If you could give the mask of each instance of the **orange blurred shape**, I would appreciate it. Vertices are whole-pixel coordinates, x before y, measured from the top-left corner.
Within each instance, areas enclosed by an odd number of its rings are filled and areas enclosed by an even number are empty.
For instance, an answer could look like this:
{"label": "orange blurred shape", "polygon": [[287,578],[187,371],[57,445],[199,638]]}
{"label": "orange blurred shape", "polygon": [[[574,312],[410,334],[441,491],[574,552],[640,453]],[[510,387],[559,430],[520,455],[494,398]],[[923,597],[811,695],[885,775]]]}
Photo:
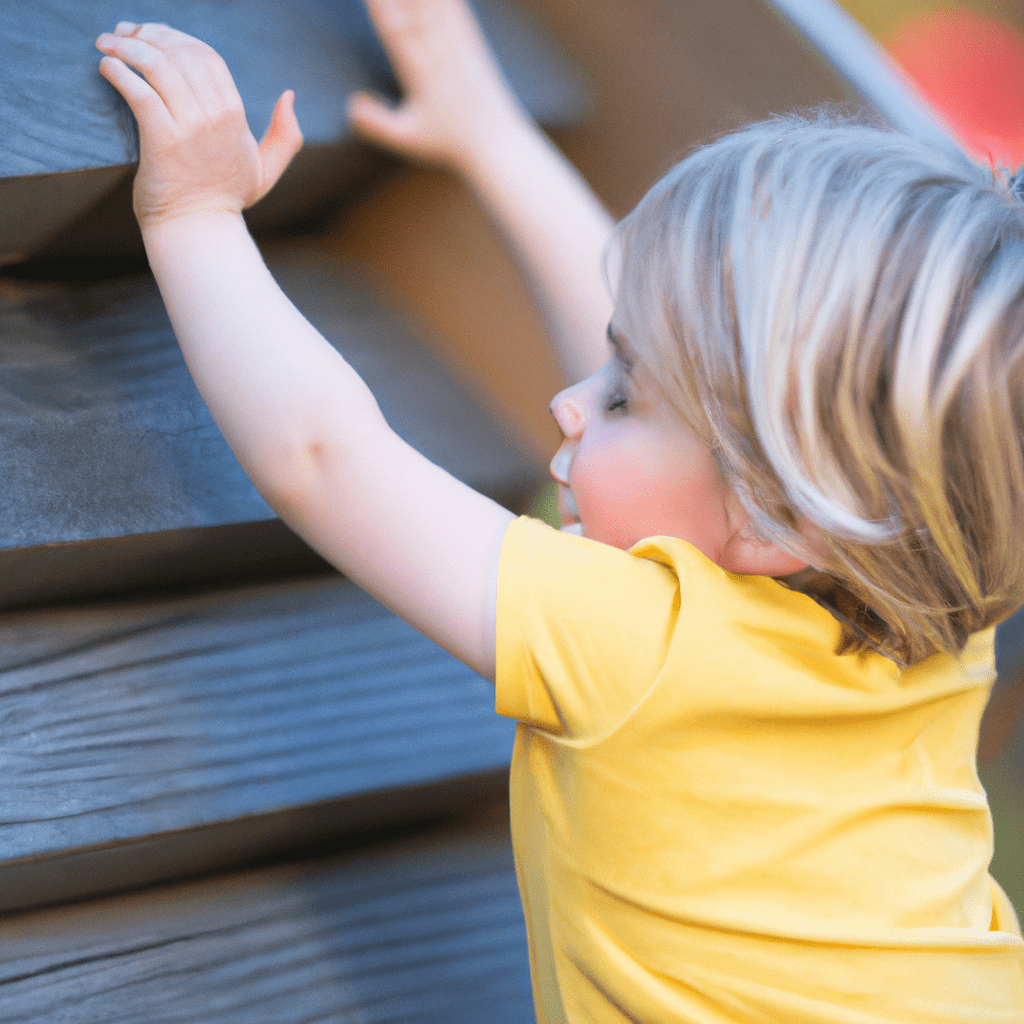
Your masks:
{"label": "orange blurred shape", "polygon": [[1024,162],[1024,37],[1008,25],[967,9],[944,9],[909,18],[886,42],[886,49],[908,74],[920,95],[930,104],[973,156],[987,163],[992,162],[1013,169]]}

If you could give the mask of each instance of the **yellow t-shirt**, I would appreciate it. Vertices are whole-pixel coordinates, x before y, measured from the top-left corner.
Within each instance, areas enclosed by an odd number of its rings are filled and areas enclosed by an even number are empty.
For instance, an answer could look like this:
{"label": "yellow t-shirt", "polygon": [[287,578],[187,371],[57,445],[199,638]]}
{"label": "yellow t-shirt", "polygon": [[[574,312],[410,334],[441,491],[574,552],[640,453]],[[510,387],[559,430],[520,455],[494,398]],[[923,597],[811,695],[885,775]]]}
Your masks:
{"label": "yellow t-shirt", "polygon": [[974,637],[958,661],[938,655],[904,671],[878,654],[836,656],[841,627],[825,609],[769,578],[729,574],[682,541],[655,537],[626,552],[559,532],[532,520],[518,520],[508,529],[500,566],[497,629],[497,708],[519,721],[511,781],[514,847],[529,935],[539,1021],[809,1024],[956,1024],[1024,1021],[1024,948],[1011,907],[987,874],[992,851],[991,818],[974,763],[978,728],[992,678],[992,631]]}

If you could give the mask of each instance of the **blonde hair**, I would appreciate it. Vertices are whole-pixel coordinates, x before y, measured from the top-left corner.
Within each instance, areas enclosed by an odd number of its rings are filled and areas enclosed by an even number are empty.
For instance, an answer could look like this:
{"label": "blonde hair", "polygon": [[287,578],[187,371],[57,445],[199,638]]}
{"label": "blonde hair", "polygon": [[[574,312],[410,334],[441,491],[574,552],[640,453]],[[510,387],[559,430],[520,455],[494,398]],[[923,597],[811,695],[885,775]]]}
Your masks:
{"label": "blonde hair", "polygon": [[790,551],[811,559],[836,585],[827,599],[856,639],[907,665],[937,651],[959,652],[970,633],[1003,619],[1024,600],[1024,209],[1000,177],[951,152],[938,153],[893,132],[824,115],[815,119],[783,118],[751,126],[698,150],[668,173],[621,224],[617,236],[621,266],[614,326],[650,365],[679,412],[708,445],[760,535]]}

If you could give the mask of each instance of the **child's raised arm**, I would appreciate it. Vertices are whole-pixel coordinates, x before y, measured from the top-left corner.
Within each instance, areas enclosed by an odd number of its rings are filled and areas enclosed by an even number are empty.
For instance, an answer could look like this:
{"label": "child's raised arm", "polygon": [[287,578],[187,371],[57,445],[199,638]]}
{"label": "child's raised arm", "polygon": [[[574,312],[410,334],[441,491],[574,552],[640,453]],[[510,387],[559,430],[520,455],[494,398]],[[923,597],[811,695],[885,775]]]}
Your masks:
{"label": "child's raised arm", "polygon": [[251,479],[282,518],[327,558],[399,614],[488,678],[494,674],[494,616],[498,555],[511,514],[433,465],[391,431],[362,380],[284,296],[267,270],[243,222],[241,211],[269,189],[302,143],[288,93],[278,102],[269,132],[259,146],[249,132],[242,105],[226,65],[210,47],[165,26],[124,24],[98,40],[102,73],[122,93],[140,123],[141,159],[135,186],[135,205],[149,258],[189,368],[214,417]]}
{"label": "child's raised arm", "polygon": [[595,372],[610,356],[605,333],[612,308],[601,270],[602,255],[612,230],[612,220],[590,188],[533,123],[508,88],[465,0],[367,0],[368,8],[405,92],[402,103],[395,109],[365,94],[354,95],[349,108],[352,123],[371,139],[408,156],[448,167],[466,180],[500,228],[526,274],[547,323],[565,376],[572,383]]}

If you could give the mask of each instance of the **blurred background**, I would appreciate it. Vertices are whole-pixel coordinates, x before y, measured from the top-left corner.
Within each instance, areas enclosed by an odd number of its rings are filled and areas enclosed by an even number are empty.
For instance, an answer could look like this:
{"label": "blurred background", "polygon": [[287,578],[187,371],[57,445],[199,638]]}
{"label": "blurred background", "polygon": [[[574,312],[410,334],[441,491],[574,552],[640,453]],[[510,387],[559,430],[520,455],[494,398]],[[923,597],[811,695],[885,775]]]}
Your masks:
{"label": "blurred background", "polygon": [[959,140],[977,159],[1013,169],[1024,163],[1024,7],[1019,0],[969,0],[957,3],[940,0],[843,0],[844,8],[872,34],[909,76],[919,96],[934,108]]}

